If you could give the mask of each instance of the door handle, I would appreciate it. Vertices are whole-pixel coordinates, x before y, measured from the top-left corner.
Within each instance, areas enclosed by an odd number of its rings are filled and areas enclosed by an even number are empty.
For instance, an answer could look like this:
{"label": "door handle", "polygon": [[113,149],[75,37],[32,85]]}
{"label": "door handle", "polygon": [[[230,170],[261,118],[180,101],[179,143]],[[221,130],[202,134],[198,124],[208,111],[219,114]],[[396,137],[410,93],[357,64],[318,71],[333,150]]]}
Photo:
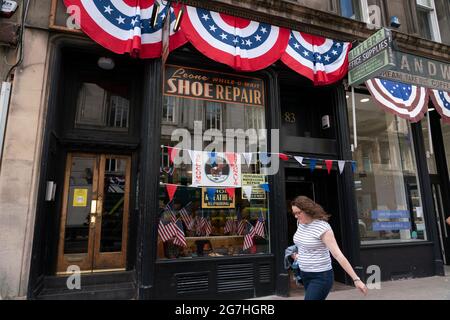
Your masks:
{"label": "door handle", "polygon": [[90,218],[90,228],[95,228],[96,221],[96,217],[95,215],[91,215]]}

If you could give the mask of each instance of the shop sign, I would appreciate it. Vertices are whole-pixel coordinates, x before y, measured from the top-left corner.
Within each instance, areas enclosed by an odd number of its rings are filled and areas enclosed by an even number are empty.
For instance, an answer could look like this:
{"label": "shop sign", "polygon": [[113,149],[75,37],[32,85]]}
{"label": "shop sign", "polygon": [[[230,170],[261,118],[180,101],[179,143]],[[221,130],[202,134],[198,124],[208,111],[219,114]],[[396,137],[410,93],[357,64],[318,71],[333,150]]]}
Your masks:
{"label": "shop sign", "polygon": [[77,189],[74,189],[73,203],[73,207],[86,207],[87,205],[87,199],[88,189],[81,189],[75,188]]}
{"label": "shop sign", "polygon": [[402,52],[398,51],[396,53],[396,59],[397,63],[395,67],[387,71],[382,72],[378,77],[410,84],[433,89],[445,91],[450,91],[450,64]]}
{"label": "shop sign", "polygon": [[380,219],[391,219],[410,218],[410,214],[409,211],[405,210],[372,210],[371,212],[371,216],[373,220]]}
{"label": "shop sign", "polygon": [[166,95],[197,99],[220,102],[241,104],[259,106],[264,106],[264,88],[263,81],[260,79],[240,76],[184,67],[170,65],[166,65],[165,71],[164,94]]}
{"label": "shop sign", "polygon": [[193,151],[192,154],[193,161],[192,176],[192,185],[196,187],[232,187],[236,188],[241,186],[241,157],[235,153],[215,153],[204,151]]}
{"label": "shop sign", "polygon": [[348,73],[349,85],[357,85],[362,83],[367,80],[377,76],[380,73],[395,66],[395,58],[392,47],[392,34],[390,30],[382,28],[359,45],[349,52],[349,71]]}
{"label": "shop sign", "polygon": [[[243,173],[242,176],[242,186],[252,186],[252,189],[250,199],[266,199],[266,194],[265,190],[258,186],[258,185],[266,183],[265,180],[265,175],[261,174],[249,174]],[[248,199],[246,195],[244,193],[243,188],[241,191],[241,195],[242,199]]]}
{"label": "shop sign", "polygon": [[372,227],[373,231],[384,231],[403,230],[410,230],[411,228],[411,223],[409,222],[377,222],[372,224]]}
{"label": "shop sign", "polygon": [[215,190],[214,198],[210,199],[208,195],[207,188],[202,188],[202,208],[218,208],[216,209],[225,208],[231,209],[235,208],[235,197],[231,197],[226,191],[226,189],[220,188],[219,188]]}

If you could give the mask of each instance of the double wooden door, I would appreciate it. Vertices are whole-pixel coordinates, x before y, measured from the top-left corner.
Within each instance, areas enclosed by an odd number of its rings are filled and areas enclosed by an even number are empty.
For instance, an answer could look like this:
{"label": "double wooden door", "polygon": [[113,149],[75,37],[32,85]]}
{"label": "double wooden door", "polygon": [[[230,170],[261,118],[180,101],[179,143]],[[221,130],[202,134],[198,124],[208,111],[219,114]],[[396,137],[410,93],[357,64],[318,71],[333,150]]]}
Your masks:
{"label": "double wooden door", "polygon": [[84,272],[121,270],[125,269],[128,229],[131,158],[129,156],[102,154],[69,153],[67,158],[65,175],[63,204],[61,210],[61,219],[58,252],[57,273],[62,274],[68,271],[68,266],[77,266]]}

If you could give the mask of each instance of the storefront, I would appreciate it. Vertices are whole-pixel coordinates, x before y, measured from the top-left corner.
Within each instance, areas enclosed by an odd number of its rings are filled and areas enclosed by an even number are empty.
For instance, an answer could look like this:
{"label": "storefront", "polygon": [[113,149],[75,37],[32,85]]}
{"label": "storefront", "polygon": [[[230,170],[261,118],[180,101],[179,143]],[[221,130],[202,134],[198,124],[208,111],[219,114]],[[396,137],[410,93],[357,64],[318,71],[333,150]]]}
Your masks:
{"label": "storefront", "polygon": [[[79,267],[86,287],[76,297],[160,299],[200,299],[247,298],[274,294],[289,295],[290,275],[284,268],[284,249],[291,244],[296,224],[290,212],[290,202],[296,195],[307,195],[322,205],[332,216],[330,223],[340,246],[363,280],[370,276],[369,266],[380,266],[382,280],[442,274],[441,245],[445,253],[444,226],[436,222],[447,213],[449,184],[446,164],[450,159],[446,138],[448,125],[440,122],[438,113],[431,113],[435,161],[424,153],[429,143],[425,125],[411,123],[377,108],[365,86],[358,87],[353,97],[345,84],[345,71],[325,72],[316,78],[287,59],[266,58],[265,66],[249,71],[257,62],[235,56],[238,67],[230,67],[229,57],[203,52],[191,33],[186,39],[178,38],[167,59],[134,59],[94,45],[90,40],[70,36],[54,38],[50,72],[51,84],[44,141],[29,293],[30,298],[74,297],[65,282],[75,266]],[[345,64],[350,42],[304,36],[318,46],[329,44],[328,51],[313,54],[330,61],[332,55],[344,57],[341,65]],[[263,30],[243,41],[244,46],[264,39],[263,28],[272,26],[252,21],[239,22]],[[224,23],[233,17],[201,9],[197,17],[212,17]],[[353,145],[352,98],[356,101],[357,147]],[[295,51],[295,43],[281,30],[278,40]],[[338,265],[334,262],[336,282],[350,283]],[[113,68],[99,68],[99,57],[107,64],[113,62]],[[275,163],[280,167],[273,174],[266,174]],[[193,28],[186,23],[189,8],[180,27]],[[202,169],[195,166],[199,157]],[[279,129],[279,138],[271,131]]]}

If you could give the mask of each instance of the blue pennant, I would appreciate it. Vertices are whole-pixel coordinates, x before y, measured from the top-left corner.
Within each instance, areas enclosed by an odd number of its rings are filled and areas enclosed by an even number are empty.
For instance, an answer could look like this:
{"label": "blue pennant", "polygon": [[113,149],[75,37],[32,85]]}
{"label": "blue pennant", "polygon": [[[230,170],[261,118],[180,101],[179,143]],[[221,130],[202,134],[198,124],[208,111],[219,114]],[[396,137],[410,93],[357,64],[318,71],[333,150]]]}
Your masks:
{"label": "blue pennant", "polygon": [[263,191],[270,192],[269,185],[268,183],[263,183],[265,184],[260,184],[260,187],[263,189],[265,190]]}
{"label": "blue pennant", "polygon": [[352,166],[352,171],[354,174],[357,170],[357,166],[356,161],[353,161],[351,162]]}
{"label": "blue pennant", "polygon": [[268,154],[263,152],[264,153],[259,153],[259,160],[263,165],[267,165],[271,160],[271,157],[268,156]]}
{"label": "blue pennant", "polygon": [[310,159],[310,168],[311,172],[313,172],[316,166],[317,160],[318,159]]}

